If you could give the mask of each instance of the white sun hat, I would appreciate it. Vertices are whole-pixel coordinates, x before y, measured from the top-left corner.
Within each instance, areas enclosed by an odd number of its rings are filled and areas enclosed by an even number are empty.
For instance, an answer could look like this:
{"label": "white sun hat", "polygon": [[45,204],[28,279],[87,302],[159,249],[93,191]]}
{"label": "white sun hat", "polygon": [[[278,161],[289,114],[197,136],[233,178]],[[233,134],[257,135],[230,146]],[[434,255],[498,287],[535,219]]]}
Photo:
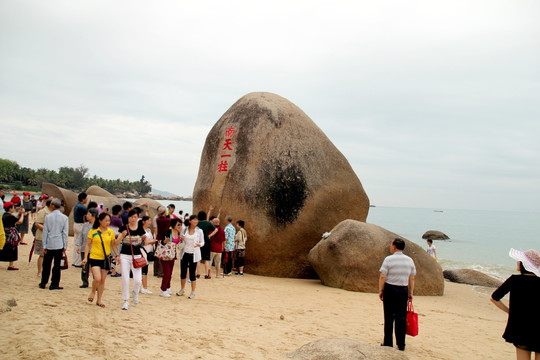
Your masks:
{"label": "white sun hat", "polygon": [[518,261],[521,261],[525,269],[526,270],[533,273],[540,278],[540,254],[537,250],[532,249],[525,251],[518,250],[511,248],[509,255],[512,258]]}

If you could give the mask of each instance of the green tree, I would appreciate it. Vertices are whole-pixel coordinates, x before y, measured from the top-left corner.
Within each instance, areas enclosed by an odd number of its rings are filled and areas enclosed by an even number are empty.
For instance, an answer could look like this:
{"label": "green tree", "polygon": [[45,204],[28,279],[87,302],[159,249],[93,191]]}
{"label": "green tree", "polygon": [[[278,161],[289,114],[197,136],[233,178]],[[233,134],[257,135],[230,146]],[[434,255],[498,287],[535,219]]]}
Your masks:
{"label": "green tree", "polygon": [[19,166],[16,162],[10,160],[4,159],[0,159],[0,182],[10,183],[13,181],[17,180],[17,179],[19,172],[20,167]]}

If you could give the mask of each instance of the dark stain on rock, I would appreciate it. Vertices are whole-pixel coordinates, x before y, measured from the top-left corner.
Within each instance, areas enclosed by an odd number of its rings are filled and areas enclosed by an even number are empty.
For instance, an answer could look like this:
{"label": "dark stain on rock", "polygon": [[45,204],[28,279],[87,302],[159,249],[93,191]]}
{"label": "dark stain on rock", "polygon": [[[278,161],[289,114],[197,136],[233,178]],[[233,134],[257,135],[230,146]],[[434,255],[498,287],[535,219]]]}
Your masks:
{"label": "dark stain on rock", "polygon": [[265,200],[265,204],[261,204],[266,208],[268,216],[275,221],[275,225],[284,226],[294,223],[298,217],[301,210],[304,206],[308,193],[306,180],[303,171],[295,164],[283,167],[280,161],[276,161],[270,164],[266,164],[262,167],[270,171],[261,176],[262,182],[261,186],[266,195],[260,198]]}

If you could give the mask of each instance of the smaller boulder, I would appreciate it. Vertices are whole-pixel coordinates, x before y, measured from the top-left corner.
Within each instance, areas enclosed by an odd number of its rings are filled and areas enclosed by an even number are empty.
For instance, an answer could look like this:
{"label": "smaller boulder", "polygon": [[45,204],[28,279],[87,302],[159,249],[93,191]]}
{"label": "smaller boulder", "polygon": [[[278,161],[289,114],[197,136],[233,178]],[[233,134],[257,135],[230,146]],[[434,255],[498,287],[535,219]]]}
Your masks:
{"label": "smaller boulder", "polygon": [[442,232],[434,230],[428,230],[430,231],[426,231],[422,236],[423,239],[438,240],[446,240],[450,239],[447,235]]}
{"label": "smaller boulder", "polygon": [[[380,275],[379,269],[386,256],[390,255],[390,245],[395,238],[401,237],[396,234],[376,225],[353,220],[344,220],[333,228],[331,233],[314,246],[309,253],[308,258],[313,268],[324,285],[351,291],[378,293],[378,287]],[[444,280],[441,267],[424,249],[408,240],[403,238],[406,244],[404,254],[412,258],[415,264],[417,272],[415,279],[415,295],[443,295],[444,289]]]}
{"label": "smaller boulder", "polygon": [[308,343],[304,345],[295,351],[285,354],[285,358],[299,360],[349,360],[353,359],[388,360],[405,360],[409,358],[402,352],[390,347],[377,346],[363,343],[349,339],[339,338],[332,338],[330,339],[323,339]]}
{"label": "smaller boulder", "polygon": [[470,269],[456,269],[454,270],[444,270],[443,273],[444,278],[452,282],[494,288],[499,287],[503,282],[490,276],[478,271]]}

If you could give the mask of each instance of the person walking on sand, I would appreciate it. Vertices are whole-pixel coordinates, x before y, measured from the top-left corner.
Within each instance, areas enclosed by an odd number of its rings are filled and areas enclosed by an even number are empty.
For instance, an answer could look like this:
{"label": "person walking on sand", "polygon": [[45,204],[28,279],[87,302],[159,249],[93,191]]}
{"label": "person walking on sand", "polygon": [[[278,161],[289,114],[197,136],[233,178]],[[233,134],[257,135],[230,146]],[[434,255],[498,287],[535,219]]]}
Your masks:
{"label": "person walking on sand", "polygon": [[[163,240],[171,225],[171,220],[166,215],[166,211],[167,211],[165,206],[159,206],[157,209],[157,214],[153,221],[154,229],[154,237],[158,242]],[[163,277],[163,270],[161,261],[159,259],[154,262],[154,276]]]}
{"label": "person walking on sand", "polygon": [[436,260],[437,260],[437,257],[436,248],[433,244],[433,242],[431,239],[427,239],[427,244],[428,246],[426,250],[429,255]]}
{"label": "person walking on sand", "polygon": [[142,257],[141,250],[142,245],[146,237],[146,233],[142,226],[138,221],[138,213],[134,208],[128,212],[128,224],[120,228],[118,237],[114,245],[121,244],[120,257],[120,262],[122,270],[122,296],[124,303],[121,310],[129,310],[129,305],[130,291],[129,287],[130,283],[130,269],[133,275],[133,289],[131,293],[133,296],[133,304],[139,304],[139,296],[142,280],[142,268],[135,268],[133,265],[133,259]]}
{"label": "person walking on sand", "polygon": [[[512,275],[497,289],[493,292],[491,300],[497,307],[508,314],[508,319],[506,328],[502,336],[507,342],[513,343],[516,349],[516,356],[517,360],[530,360],[533,352],[535,360],[540,360],[540,308],[538,305],[538,299],[540,299],[540,253],[533,249],[525,251],[511,249],[509,253],[510,257],[517,261],[517,270],[520,271],[520,275]],[[509,306],[505,305],[501,300],[508,293],[510,293]]]}
{"label": "person walking on sand", "polygon": [[32,210],[32,204],[30,200],[30,192],[23,192],[23,199],[21,203],[21,206],[27,216],[24,216],[23,222],[17,225],[17,229],[20,235],[20,245],[28,245],[24,241],[25,235],[28,234],[29,228],[29,222]]}
{"label": "person walking on sand", "polygon": [[0,251],[0,261],[9,262],[7,270],[20,270],[13,265],[18,259],[18,246],[20,241],[20,237],[15,225],[22,223],[25,214],[22,208],[17,218],[13,215],[15,206],[10,202],[5,202],[3,206],[5,211],[2,217],[4,228],[6,241],[3,247]]}
{"label": "person walking on sand", "polygon": [[[85,192],[81,192],[78,196],[78,201],[75,205],[73,209],[73,216],[74,220],[73,227],[73,231],[74,239],[77,240],[80,236],[85,219],[85,215],[87,214],[87,209],[85,205],[88,200],[87,194]],[[81,255],[81,247],[74,246],[73,250],[72,259],[72,265],[75,267],[81,267],[82,262]]]}
{"label": "person walking on sand", "polygon": [[162,257],[160,260],[162,265],[163,275],[161,286],[160,288],[161,290],[159,295],[163,297],[171,297],[171,282],[174,266],[177,256],[177,246],[181,240],[182,227],[182,223],[180,219],[174,218],[170,222],[170,228],[164,235],[162,240],[160,240],[162,245],[166,245],[172,243],[174,247],[174,258],[171,260],[164,260]]}
{"label": "person walking on sand", "polygon": [[154,245],[156,242],[153,235],[151,230],[152,220],[149,216],[146,215],[142,217],[141,222],[142,226],[145,231],[146,236],[142,250],[146,255],[147,260],[148,264],[142,268],[142,287],[140,293],[145,294],[153,294],[148,288],[148,274],[149,264],[155,261],[160,261],[155,259]]}
{"label": "person walking on sand", "polygon": [[[84,252],[86,248],[86,244],[88,239],[88,235],[95,221],[98,216],[98,208],[89,208],[87,213],[85,216],[85,223],[84,223],[78,238],[75,239],[75,245],[80,253],[81,259],[83,259],[89,255]],[[89,285],[88,278],[89,280],[89,262],[86,262],[82,267],[81,272],[81,276],[82,284],[79,288],[87,288]]]}
{"label": "person walking on sand", "polygon": [[55,208],[53,212],[46,216],[43,226],[43,233],[42,237],[44,257],[41,281],[39,287],[44,289],[49,280],[51,269],[51,264],[54,262],[49,290],[61,290],[64,288],[59,285],[61,276],[60,263],[67,249],[68,241],[69,224],[68,217],[60,211],[62,204],[60,199],[53,199],[51,205]]}
{"label": "person walking on sand", "polygon": [[36,231],[34,243],[34,254],[38,255],[37,266],[37,276],[41,277],[42,271],[42,267],[44,258],[43,245],[42,238],[43,240],[43,226],[45,219],[45,217],[53,211],[54,211],[54,206],[51,205],[53,198],[48,198],[45,202],[45,207],[38,211],[35,223],[37,228]]}
{"label": "person walking on sand", "polygon": [[243,220],[237,220],[237,230],[235,239],[236,245],[236,263],[237,271],[236,275],[240,276],[244,276],[244,263],[246,247],[247,237],[247,233],[244,228],[245,224]]}
{"label": "person walking on sand", "polygon": [[97,291],[97,298],[96,305],[103,308],[106,306],[102,303],[102,297],[104,292],[107,273],[110,267],[108,258],[112,251],[115,254],[117,262],[120,260],[119,254],[117,249],[114,245],[115,237],[114,231],[109,228],[110,220],[110,214],[102,211],[97,218],[92,228],[89,233],[85,249],[85,254],[90,254],[82,260],[83,266],[89,261],[90,267],[93,277],[92,288],[87,301],[92,302]]}
{"label": "person walking on sand", "polygon": [[405,241],[399,238],[395,238],[390,247],[391,254],[385,258],[380,268],[379,291],[379,299],[383,301],[384,319],[384,340],[381,346],[386,346],[393,347],[393,342],[394,322],[396,343],[399,350],[405,351],[406,322],[407,302],[413,300],[414,282],[416,270],[413,260],[402,252],[405,247]]}
{"label": "person walking on sand", "polygon": [[181,256],[181,289],[175,294],[182,297],[185,293],[185,289],[187,274],[189,269],[190,282],[191,286],[191,292],[187,299],[194,299],[195,294],[197,279],[195,275],[196,273],[197,264],[201,259],[201,247],[204,246],[204,235],[202,230],[197,226],[199,221],[197,215],[191,215],[189,219],[189,225],[185,230],[181,238],[184,243],[184,247]]}

